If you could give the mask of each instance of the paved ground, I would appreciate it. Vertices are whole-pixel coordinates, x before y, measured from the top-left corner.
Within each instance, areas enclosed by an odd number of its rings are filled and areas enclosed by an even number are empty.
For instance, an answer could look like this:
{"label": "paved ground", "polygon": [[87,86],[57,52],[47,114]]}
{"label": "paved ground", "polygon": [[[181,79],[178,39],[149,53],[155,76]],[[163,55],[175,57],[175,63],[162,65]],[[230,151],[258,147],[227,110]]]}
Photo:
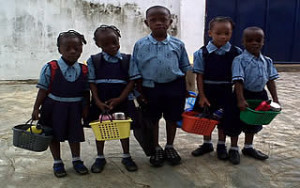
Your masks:
{"label": "paved ground", "polygon": [[[261,162],[241,155],[241,164],[234,166],[229,163],[217,160],[215,152],[196,158],[191,156],[190,152],[203,142],[201,136],[186,133],[178,129],[175,145],[183,159],[181,165],[173,167],[166,164],[161,168],[154,168],[150,166],[147,158],[132,135],[131,139],[131,153],[140,168],[137,172],[127,172],[121,164],[121,147],[119,141],[110,141],[106,143],[105,152],[108,162],[102,174],[89,174],[85,176],[78,176],[73,170],[71,165],[70,154],[67,143],[62,144],[62,155],[65,163],[68,176],[61,179],[54,177],[52,170],[52,160],[49,150],[42,152],[33,152],[17,148],[12,145],[12,126],[25,122],[30,116],[32,107],[37,91],[33,84],[29,84],[6,82],[0,82],[0,183],[0,187],[7,187],[11,188],[18,187],[98,187],[252,187],[300,187],[300,159],[299,146],[300,140],[299,136],[300,132],[299,124],[300,116],[299,110],[300,76],[298,72],[281,72],[281,79],[277,82],[279,97],[284,111],[271,124],[264,127],[255,140],[255,147],[267,153],[270,157],[267,161]],[[82,158],[89,168],[92,164],[96,153],[93,132],[89,129],[85,129],[86,142],[82,144]],[[165,137],[164,120],[161,121],[160,136],[161,144],[165,145],[166,141]],[[239,143],[241,147],[245,136],[241,136]],[[216,130],[212,135],[216,144]]]}

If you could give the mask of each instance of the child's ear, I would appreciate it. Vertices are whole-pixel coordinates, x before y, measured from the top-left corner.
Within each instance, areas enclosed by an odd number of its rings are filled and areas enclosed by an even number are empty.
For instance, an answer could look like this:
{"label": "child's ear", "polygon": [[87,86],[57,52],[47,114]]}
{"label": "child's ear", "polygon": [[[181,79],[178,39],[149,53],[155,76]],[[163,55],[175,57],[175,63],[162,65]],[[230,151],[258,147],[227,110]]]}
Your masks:
{"label": "child's ear", "polygon": [[173,19],[170,19],[170,26],[173,22]]}
{"label": "child's ear", "polygon": [[101,46],[96,40],[95,43],[97,47],[101,48]]}
{"label": "child's ear", "polygon": [[208,36],[211,37],[212,31],[210,30],[208,30]]}
{"label": "child's ear", "polygon": [[146,20],[144,20],[145,25],[148,27],[149,27],[148,21]]}

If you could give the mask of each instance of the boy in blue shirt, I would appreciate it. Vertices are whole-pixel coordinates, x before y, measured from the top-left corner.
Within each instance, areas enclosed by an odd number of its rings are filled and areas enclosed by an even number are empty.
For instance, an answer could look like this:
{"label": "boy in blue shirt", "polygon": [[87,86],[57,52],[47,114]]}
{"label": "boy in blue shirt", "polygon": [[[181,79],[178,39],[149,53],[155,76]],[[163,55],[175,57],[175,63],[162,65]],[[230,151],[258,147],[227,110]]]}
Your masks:
{"label": "boy in blue shirt", "polygon": [[[225,122],[230,125],[230,122],[225,121],[227,114],[227,107],[229,105],[233,95],[232,90],[231,71],[231,67],[233,59],[242,52],[238,47],[231,45],[229,41],[231,38],[234,27],[234,24],[231,18],[227,17],[214,17],[209,24],[209,36],[213,39],[205,46],[204,46],[194,53],[194,66],[193,70],[197,75],[197,85],[199,92],[194,108],[195,111],[201,111],[205,108],[209,108],[210,114],[221,108],[225,111],[222,119],[221,117],[218,127],[218,134],[217,155],[220,160],[225,160],[229,158],[225,144],[226,138],[223,129]],[[192,156],[199,156],[214,151],[211,136],[204,136],[204,143],[192,152]]]}
{"label": "boy in blue shirt", "polygon": [[[279,103],[274,79],[280,78],[270,58],[262,55],[261,52],[264,42],[264,33],[262,29],[258,27],[247,27],[243,33],[243,44],[245,49],[242,54],[236,57],[233,62],[232,71],[232,79],[234,82],[238,109],[233,117],[239,118],[239,110],[244,111],[248,105],[246,100],[253,99],[268,100],[267,91],[263,88],[267,87],[273,99],[273,101]],[[236,148],[229,150],[230,163],[239,164],[240,160],[237,143],[239,134],[243,131],[245,134],[245,144],[242,152],[244,155],[252,157],[259,160],[265,160],[269,156],[253,148],[253,144],[254,134],[258,133],[262,129],[262,125],[249,125],[239,121],[240,122],[234,126],[228,127],[225,131],[235,142],[231,142],[231,148]]]}
{"label": "boy in blue shirt", "polygon": [[[181,115],[184,108],[186,90],[185,79],[185,72],[191,68],[183,42],[178,39],[167,34],[167,31],[172,22],[170,12],[166,7],[160,6],[152,6],[146,12],[146,17],[145,24],[149,27],[152,32],[147,36],[141,39],[135,43],[134,49],[130,65],[130,80],[136,80],[138,90],[141,94],[138,100],[147,103],[147,115],[153,122],[153,128],[155,151],[150,158],[150,163],[154,166],[162,166],[163,162],[165,159],[174,165],[179,164],[181,159],[176,150],[174,149],[173,144],[176,132],[176,122],[181,119]],[[163,116],[166,121],[167,143],[164,151],[159,144],[158,134],[159,120]]]}

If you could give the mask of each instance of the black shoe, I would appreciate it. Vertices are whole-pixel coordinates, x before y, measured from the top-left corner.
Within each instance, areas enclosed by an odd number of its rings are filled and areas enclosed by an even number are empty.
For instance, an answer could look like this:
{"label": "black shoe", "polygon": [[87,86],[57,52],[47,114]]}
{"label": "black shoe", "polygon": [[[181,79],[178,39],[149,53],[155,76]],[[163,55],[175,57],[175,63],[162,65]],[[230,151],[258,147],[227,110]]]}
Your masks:
{"label": "black shoe", "polygon": [[153,154],[150,158],[150,163],[155,167],[159,167],[163,165],[164,159],[164,152],[162,148],[158,148],[160,149],[155,149],[154,156]]}
{"label": "black shoe", "polygon": [[243,147],[242,152],[244,155],[252,157],[259,160],[265,160],[269,158],[268,155],[265,154],[260,151],[253,148],[244,148]]}
{"label": "black shoe", "polygon": [[191,153],[193,156],[200,156],[207,153],[211,152],[215,149],[213,149],[213,145],[210,143],[205,143],[203,144],[198,148]]}
{"label": "black shoe", "polygon": [[229,149],[229,160],[231,163],[236,165],[240,163],[240,156],[239,151],[235,150]]}
{"label": "black shoe", "polygon": [[54,175],[59,178],[62,177],[66,176],[67,174],[65,170],[64,165],[63,163],[57,163],[53,165]]}
{"label": "black shoe", "polygon": [[125,167],[127,170],[128,171],[136,171],[138,168],[134,161],[133,161],[131,157],[127,157],[122,159],[122,163]]}
{"label": "black shoe", "polygon": [[181,158],[177,152],[173,147],[169,147],[171,148],[165,148],[164,152],[164,156],[167,161],[172,165],[176,165],[180,163],[181,159]]}
{"label": "black shoe", "polygon": [[92,173],[101,173],[103,170],[106,163],[106,162],[105,158],[97,158],[91,168]]}
{"label": "black shoe", "polygon": [[83,175],[88,174],[88,170],[83,163],[83,161],[79,160],[71,162],[73,163],[73,167],[76,172],[81,175]]}
{"label": "black shoe", "polygon": [[218,144],[217,147],[217,157],[221,160],[227,160],[229,156],[228,155],[228,154],[225,144]]}

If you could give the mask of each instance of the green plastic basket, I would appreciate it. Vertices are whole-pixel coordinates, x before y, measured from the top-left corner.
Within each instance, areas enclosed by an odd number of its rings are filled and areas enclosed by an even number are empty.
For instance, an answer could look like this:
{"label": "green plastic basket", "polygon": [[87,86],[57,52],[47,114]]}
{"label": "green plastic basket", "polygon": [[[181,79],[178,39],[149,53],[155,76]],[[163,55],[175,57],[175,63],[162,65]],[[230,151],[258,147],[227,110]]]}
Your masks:
{"label": "green plastic basket", "polygon": [[275,111],[256,111],[252,109],[254,109],[263,101],[261,100],[247,100],[249,107],[247,107],[245,111],[241,111],[240,114],[240,118],[244,123],[252,125],[267,125],[281,112]]}

